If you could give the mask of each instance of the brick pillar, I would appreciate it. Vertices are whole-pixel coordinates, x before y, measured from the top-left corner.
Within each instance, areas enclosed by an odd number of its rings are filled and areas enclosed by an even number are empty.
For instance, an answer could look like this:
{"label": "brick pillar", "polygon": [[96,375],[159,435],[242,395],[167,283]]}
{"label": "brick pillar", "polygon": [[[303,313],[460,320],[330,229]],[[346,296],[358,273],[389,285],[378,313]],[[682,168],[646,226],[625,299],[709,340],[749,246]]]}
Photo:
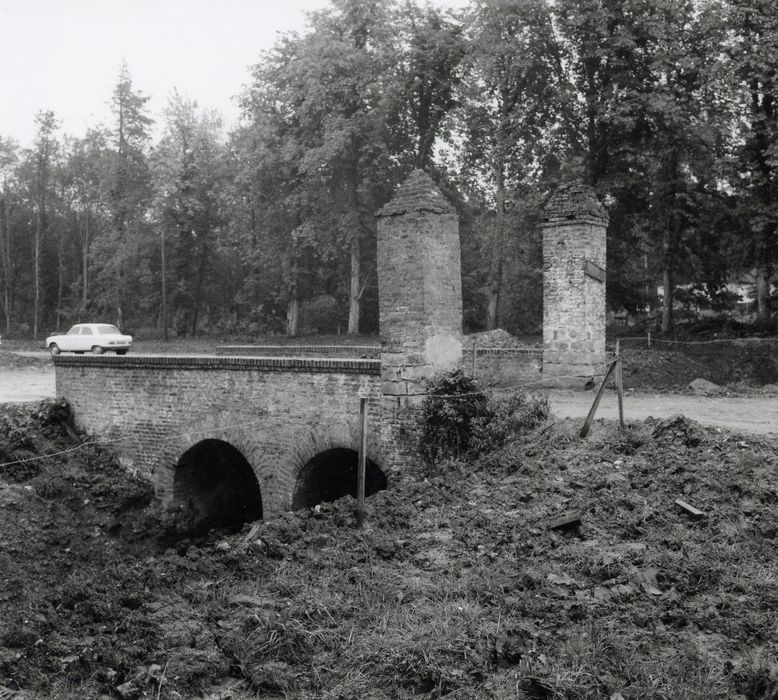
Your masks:
{"label": "brick pillar", "polygon": [[382,355],[384,393],[398,395],[418,393],[418,382],[440,370],[455,367],[462,357],[462,309],[459,226],[455,210],[445,199],[426,172],[416,170],[412,173],[388,204],[378,213],[377,256],[380,331],[382,336]]}
{"label": "brick pillar", "polygon": [[377,259],[380,331],[382,338],[381,365],[384,423],[386,430],[382,437],[386,450],[394,454],[393,466],[399,466],[415,455],[418,414],[426,379],[439,371],[456,367],[462,358],[462,308],[459,229],[459,222],[453,206],[447,201],[426,172],[417,170],[400,186],[394,198],[377,213]]}
{"label": "brick pillar", "polygon": [[605,361],[606,299],[606,234],[608,215],[589,186],[576,183],[559,187],[546,204],[543,228],[543,338],[544,342],[543,377],[565,386],[580,387],[589,379],[602,374]]}

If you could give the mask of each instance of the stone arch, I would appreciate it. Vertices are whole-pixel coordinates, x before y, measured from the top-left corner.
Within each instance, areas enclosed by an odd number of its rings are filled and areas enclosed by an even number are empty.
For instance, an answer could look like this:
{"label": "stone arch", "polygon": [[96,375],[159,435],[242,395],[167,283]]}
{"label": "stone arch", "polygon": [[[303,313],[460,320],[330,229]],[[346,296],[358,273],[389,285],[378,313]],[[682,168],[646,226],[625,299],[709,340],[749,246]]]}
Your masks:
{"label": "stone arch", "polygon": [[176,463],[173,478],[173,503],[183,510],[190,526],[195,529],[203,529],[216,524],[229,527],[238,527],[244,523],[261,519],[263,515],[262,492],[254,470],[242,452],[231,443],[221,439],[207,438],[199,441],[184,452]]}
{"label": "stone arch", "polygon": [[[312,507],[323,502],[330,502],[348,495],[356,498],[358,474],[358,451],[349,447],[330,447],[315,454],[302,465],[298,472],[292,495],[291,506],[293,510]],[[388,487],[387,476],[377,463],[368,457],[366,461],[365,482],[365,495],[369,496]]]}

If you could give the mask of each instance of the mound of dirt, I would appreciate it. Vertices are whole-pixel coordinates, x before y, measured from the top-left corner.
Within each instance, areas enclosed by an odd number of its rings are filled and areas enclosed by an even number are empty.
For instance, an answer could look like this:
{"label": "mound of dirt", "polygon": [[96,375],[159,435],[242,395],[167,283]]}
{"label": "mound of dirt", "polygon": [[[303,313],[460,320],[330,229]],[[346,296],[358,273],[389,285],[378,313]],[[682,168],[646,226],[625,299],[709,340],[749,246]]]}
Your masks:
{"label": "mound of dirt", "polygon": [[[241,533],[212,533],[198,542],[161,540],[162,522],[148,483],[125,472],[112,456],[73,431],[66,405],[49,401],[28,409],[4,407],[0,414],[0,606],[0,697],[29,698],[353,698],[610,698],[678,698],[762,700],[778,697],[778,636],[775,629],[778,517],[778,444],[705,428],[682,417],[631,425],[621,434],[612,423],[596,422],[587,440],[579,440],[574,422],[549,423],[470,463],[449,461],[423,471],[406,471],[368,501],[367,528],[355,528],[354,501],[348,498],[245,527]],[[553,521],[569,513],[570,528],[553,528]],[[675,504],[679,499],[703,512],[700,518]]]}
{"label": "mound of dirt", "polygon": [[476,342],[477,347],[484,348],[515,348],[528,347],[526,343],[511,335],[509,332],[502,329],[497,329],[490,331],[485,331],[471,334],[466,336],[466,343]]}
{"label": "mound of dirt", "polygon": [[696,378],[702,378],[736,392],[748,391],[778,382],[778,339],[738,340],[708,344],[681,344],[656,342],[649,348],[638,342],[622,342],[621,347],[623,362],[623,379],[625,388],[666,391],[671,390],[678,393],[692,393],[688,386]]}

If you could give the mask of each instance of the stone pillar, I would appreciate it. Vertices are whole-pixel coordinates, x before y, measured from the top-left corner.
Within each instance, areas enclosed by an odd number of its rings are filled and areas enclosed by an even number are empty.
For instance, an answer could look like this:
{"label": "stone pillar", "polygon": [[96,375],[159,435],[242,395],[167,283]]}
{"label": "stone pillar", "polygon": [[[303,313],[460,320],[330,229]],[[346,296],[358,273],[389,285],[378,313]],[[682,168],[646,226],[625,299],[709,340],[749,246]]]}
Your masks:
{"label": "stone pillar", "polygon": [[425,380],[437,372],[458,366],[462,357],[462,305],[460,259],[459,222],[453,206],[447,201],[426,172],[416,170],[399,186],[394,198],[377,213],[377,259],[380,331],[382,336],[381,365],[382,410],[381,439],[389,469],[402,467],[413,461],[417,453],[420,407],[425,389]]}
{"label": "stone pillar", "polygon": [[385,395],[412,395],[423,391],[423,380],[438,371],[457,366],[462,356],[462,305],[460,259],[459,225],[455,210],[445,199],[426,172],[417,170],[412,173],[388,204],[378,213],[377,232],[377,261],[379,296],[379,320],[382,339],[382,373]]}
{"label": "stone pillar", "polygon": [[606,232],[609,216],[589,186],[577,183],[559,187],[546,204],[543,228],[543,341],[543,376],[557,384],[572,387],[581,387],[591,378],[602,375],[605,361],[606,301]]}

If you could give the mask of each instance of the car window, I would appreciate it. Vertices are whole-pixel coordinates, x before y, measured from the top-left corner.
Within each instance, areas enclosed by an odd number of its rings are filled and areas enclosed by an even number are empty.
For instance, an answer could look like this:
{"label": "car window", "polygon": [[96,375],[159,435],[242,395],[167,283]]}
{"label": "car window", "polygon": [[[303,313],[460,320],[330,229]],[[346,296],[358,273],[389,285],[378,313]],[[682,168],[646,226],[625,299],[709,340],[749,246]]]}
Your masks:
{"label": "car window", "polygon": [[92,329],[89,327],[83,327],[81,331],[81,335],[92,335],[93,333]]}
{"label": "car window", "polygon": [[80,327],[78,326],[74,326],[68,331],[67,335],[78,335],[80,331]]}
{"label": "car window", "polygon": [[97,327],[98,334],[102,335],[109,334],[118,334],[120,333],[117,327],[112,325],[101,325]]}

